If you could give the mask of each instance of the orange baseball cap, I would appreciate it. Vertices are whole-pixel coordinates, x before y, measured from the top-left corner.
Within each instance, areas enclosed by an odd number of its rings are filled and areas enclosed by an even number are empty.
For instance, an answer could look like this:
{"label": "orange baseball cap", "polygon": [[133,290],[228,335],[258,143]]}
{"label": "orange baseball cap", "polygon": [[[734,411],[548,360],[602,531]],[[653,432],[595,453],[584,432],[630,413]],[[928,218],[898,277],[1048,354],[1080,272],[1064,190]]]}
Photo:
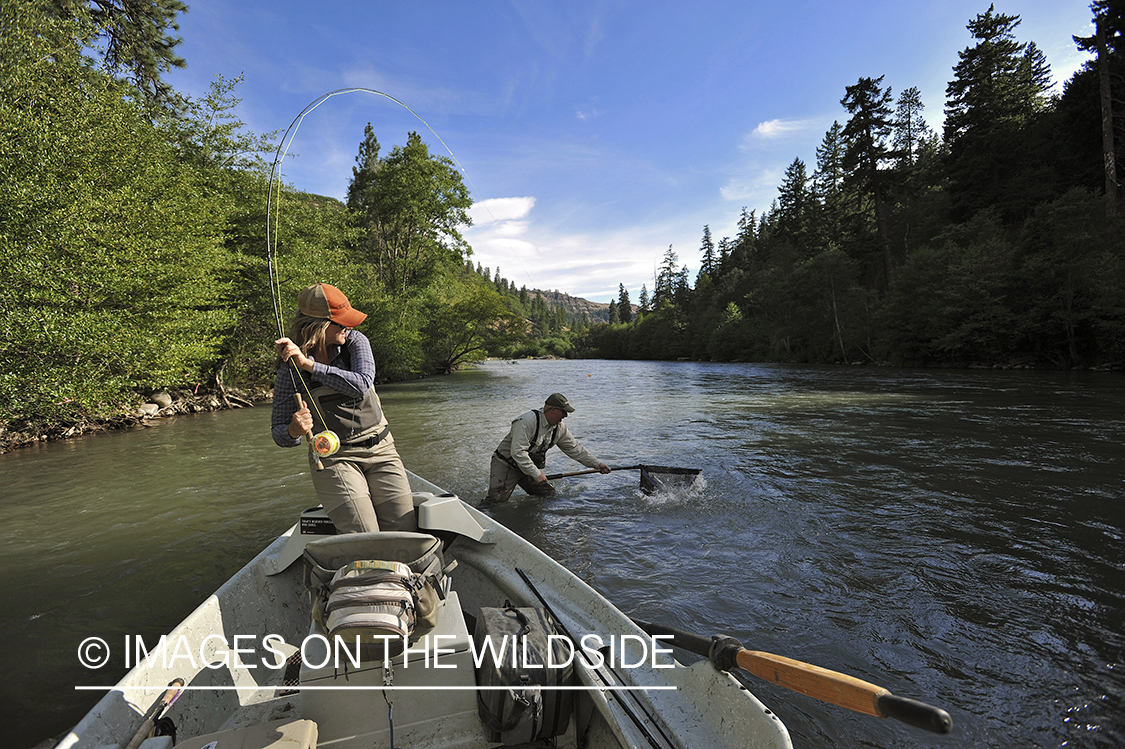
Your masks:
{"label": "orange baseball cap", "polygon": [[344,327],[351,328],[355,327],[362,323],[367,315],[353,308],[348,299],[340,290],[330,284],[316,284],[303,289],[298,296],[298,303],[301,313],[312,317],[329,319]]}

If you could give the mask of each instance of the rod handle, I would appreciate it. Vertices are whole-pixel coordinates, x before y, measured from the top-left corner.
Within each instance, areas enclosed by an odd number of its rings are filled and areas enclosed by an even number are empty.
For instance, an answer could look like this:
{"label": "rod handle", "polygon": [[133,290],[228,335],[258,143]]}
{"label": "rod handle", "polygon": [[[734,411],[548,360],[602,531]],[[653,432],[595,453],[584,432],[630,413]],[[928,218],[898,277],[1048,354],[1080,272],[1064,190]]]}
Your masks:
{"label": "rod handle", "polygon": [[[311,450],[316,457],[316,470],[319,471],[325,470],[323,464],[319,456],[316,452],[314,446],[314,436],[312,430],[310,429],[306,431],[305,436]],[[298,408],[298,410],[303,407],[303,400],[301,394],[297,391],[294,395]]]}

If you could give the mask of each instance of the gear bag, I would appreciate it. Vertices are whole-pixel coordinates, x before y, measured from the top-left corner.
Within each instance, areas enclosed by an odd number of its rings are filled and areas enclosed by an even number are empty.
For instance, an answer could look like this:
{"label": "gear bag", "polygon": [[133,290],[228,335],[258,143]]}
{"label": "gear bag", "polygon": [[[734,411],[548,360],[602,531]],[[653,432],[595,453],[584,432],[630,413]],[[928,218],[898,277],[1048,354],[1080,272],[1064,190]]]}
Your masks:
{"label": "gear bag", "polygon": [[478,711],[489,741],[510,745],[523,744],[565,733],[570,720],[572,696],[569,690],[544,690],[539,687],[569,686],[573,679],[573,650],[558,633],[545,610],[540,608],[516,608],[506,601],[504,608],[480,608],[473,637],[478,652],[483,654],[477,673],[478,686],[508,688],[478,691]]}
{"label": "gear bag", "polygon": [[390,648],[386,655],[394,655],[402,649],[404,636],[411,637],[417,630],[426,631],[436,625],[439,598],[444,598],[447,575],[456,564],[443,566],[441,543],[429,534],[402,532],[378,532],[332,536],[308,543],[304,551],[307,574],[306,583],[313,598],[313,618],[324,626],[331,640],[338,633],[347,644],[353,642],[358,634],[364,652],[375,656],[383,652],[384,636]]}
{"label": "gear bag", "polygon": [[325,625],[330,639],[340,636],[345,643],[352,642],[358,637],[361,647],[382,650],[385,641],[388,656],[401,651],[404,639],[413,634],[417,620],[415,594],[422,584],[407,565],[398,562],[379,560],[356,560],[338,570],[329,585],[329,593],[325,606]]}

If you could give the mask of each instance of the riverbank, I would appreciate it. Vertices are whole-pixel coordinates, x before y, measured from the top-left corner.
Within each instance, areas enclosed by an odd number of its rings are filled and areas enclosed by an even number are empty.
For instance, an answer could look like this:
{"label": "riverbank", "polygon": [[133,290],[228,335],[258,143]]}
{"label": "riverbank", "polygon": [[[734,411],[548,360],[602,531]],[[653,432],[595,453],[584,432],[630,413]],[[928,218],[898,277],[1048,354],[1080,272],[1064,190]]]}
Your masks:
{"label": "riverbank", "polygon": [[[31,424],[14,427],[0,422],[0,454],[39,443],[72,438],[92,433],[142,428],[152,421],[178,415],[252,407],[260,403],[272,402],[272,390],[264,387],[252,388],[201,388],[194,389],[173,389],[158,391],[145,396],[145,401],[121,414],[102,418],[87,418],[56,424]],[[1005,370],[1026,370],[1061,371],[1056,368],[1046,367],[1032,356],[1001,363],[965,363],[954,366],[930,367],[928,369]],[[1125,363],[1117,362],[1098,366],[1076,367],[1073,371],[1112,372],[1125,372]],[[516,363],[522,361],[549,360],[565,361],[562,357],[547,355],[520,359],[508,357],[489,357],[486,361]],[[870,366],[886,368],[899,368],[886,362],[853,362],[825,366]],[[684,357],[681,362],[694,361]]]}
{"label": "riverbank", "polygon": [[72,438],[86,434],[142,428],[156,420],[187,414],[253,407],[259,403],[269,402],[272,398],[272,391],[265,388],[229,388],[211,389],[202,387],[195,389],[173,389],[157,391],[144,396],[144,401],[123,413],[103,418],[88,417],[56,424],[28,424],[15,427],[0,423],[0,454],[39,443]]}

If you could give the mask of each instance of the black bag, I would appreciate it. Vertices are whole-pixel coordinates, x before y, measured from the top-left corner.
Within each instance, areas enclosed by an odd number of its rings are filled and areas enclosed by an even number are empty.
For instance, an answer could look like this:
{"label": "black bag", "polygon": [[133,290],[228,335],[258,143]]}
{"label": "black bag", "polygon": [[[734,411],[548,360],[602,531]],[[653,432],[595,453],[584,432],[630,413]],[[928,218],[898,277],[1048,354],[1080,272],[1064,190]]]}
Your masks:
{"label": "black bag", "polygon": [[[563,638],[549,636],[558,634],[545,611],[538,608],[516,608],[506,601],[504,608],[481,608],[477,619],[474,637],[476,652],[483,654],[477,670],[478,685],[482,687],[508,687],[478,691],[478,710],[489,740],[507,745],[523,744],[565,733],[570,719],[572,696],[569,690],[545,690],[538,687],[570,686],[573,679],[573,650]],[[503,658],[493,658],[503,647]]]}

